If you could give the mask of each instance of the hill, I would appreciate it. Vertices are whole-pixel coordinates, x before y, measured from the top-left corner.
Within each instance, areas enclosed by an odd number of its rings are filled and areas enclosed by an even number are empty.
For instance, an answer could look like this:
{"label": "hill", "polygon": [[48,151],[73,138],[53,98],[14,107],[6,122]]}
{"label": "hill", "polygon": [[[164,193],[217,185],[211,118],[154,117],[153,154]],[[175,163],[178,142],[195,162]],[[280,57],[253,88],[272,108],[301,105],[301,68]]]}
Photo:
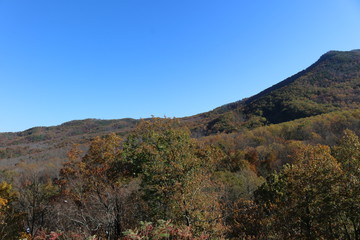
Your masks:
{"label": "hill", "polygon": [[[66,157],[67,152],[73,144],[80,144],[84,150],[86,150],[88,142],[96,136],[101,136],[106,135],[112,132],[116,132],[120,135],[124,135],[135,125],[138,120],[130,119],[108,120],[87,119],[85,120],[78,120],[67,122],[58,126],[50,127],[35,127],[22,132],[12,133],[0,133],[0,164],[1,168],[15,168],[22,164],[32,164],[37,168],[47,168],[52,167],[56,168],[60,167]],[[49,165],[44,165],[45,162]]]}

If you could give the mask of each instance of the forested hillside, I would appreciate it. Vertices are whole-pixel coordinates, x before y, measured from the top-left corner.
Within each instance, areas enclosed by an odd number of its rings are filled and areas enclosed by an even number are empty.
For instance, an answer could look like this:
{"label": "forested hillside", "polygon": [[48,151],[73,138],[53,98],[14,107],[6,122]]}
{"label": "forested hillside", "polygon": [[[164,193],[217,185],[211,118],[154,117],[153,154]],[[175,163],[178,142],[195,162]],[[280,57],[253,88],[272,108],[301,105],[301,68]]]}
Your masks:
{"label": "forested hillside", "polygon": [[[198,139],[191,138],[190,131],[175,119],[153,119],[141,122],[123,139],[115,134],[94,138],[85,154],[75,145],[68,153],[68,161],[63,164],[57,176],[45,169],[40,172],[29,167],[21,173],[6,171],[1,172],[0,197],[1,236],[5,239],[55,239],[87,239],[91,236],[96,239],[291,239],[359,239],[359,223],[360,140],[356,133],[348,128],[359,129],[359,110],[334,113],[255,129],[241,134],[221,135]],[[317,144],[331,141],[331,145]]]}
{"label": "forested hillside", "polygon": [[30,165],[35,168],[41,169],[46,168],[54,168],[56,172],[61,166],[63,162],[67,159],[67,153],[73,144],[80,144],[84,150],[88,148],[89,142],[96,136],[103,136],[115,131],[118,135],[125,135],[133,128],[138,120],[131,119],[109,120],[86,119],[86,120],[71,121],[58,126],[50,127],[35,127],[22,132],[12,133],[0,133],[0,167],[8,169],[20,169],[22,165]]}
{"label": "forested hillside", "polygon": [[250,98],[225,105],[208,112],[180,119],[156,118],[141,120],[128,119],[114,120],[100,120],[90,119],[65,123],[55,127],[37,127],[19,133],[0,133],[0,239],[77,239],[152,239],[182,239],[186,240],[231,239],[360,239],[360,107],[360,50],[347,52],[330,51],[310,67]]}
{"label": "forested hillside", "polygon": [[[339,110],[359,108],[360,96],[360,49],[347,52],[331,51],[321,56],[319,60],[308,68],[269,88],[252,97],[236,102],[224,105],[212,111],[198,115],[194,117],[190,117],[190,121],[194,120],[197,132],[201,135],[215,134],[221,132],[235,132],[245,128],[252,128],[273,123],[279,123]],[[196,126],[198,122],[202,123]]]}

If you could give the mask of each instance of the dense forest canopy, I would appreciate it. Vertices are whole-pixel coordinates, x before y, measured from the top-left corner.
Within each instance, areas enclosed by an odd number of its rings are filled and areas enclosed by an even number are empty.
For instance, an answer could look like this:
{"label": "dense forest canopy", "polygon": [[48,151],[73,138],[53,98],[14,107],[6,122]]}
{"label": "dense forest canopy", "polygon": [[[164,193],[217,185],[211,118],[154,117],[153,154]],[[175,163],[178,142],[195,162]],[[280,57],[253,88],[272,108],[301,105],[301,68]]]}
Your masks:
{"label": "dense forest canopy", "polygon": [[353,131],[346,129],[333,146],[316,144],[311,146],[303,141],[290,141],[286,147],[288,163],[279,165],[278,155],[271,145],[263,145],[262,150],[268,152],[261,161],[258,147],[237,151],[223,142],[218,145],[190,137],[190,131],[180,125],[177,119],[154,119],[140,122],[134,130],[124,139],[115,134],[94,138],[84,156],[76,144],[68,153],[68,161],[64,163],[56,179],[45,172],[38,172],[30,168],[22,174],[6,171],[2,171],[1,194],[1,239],[18,239],[22,236],[37,239],[85,239],[91,235],[101,239],[142,239],[228,239],[359,239],[360,209],[359,189],[360,173],[360,139]]}

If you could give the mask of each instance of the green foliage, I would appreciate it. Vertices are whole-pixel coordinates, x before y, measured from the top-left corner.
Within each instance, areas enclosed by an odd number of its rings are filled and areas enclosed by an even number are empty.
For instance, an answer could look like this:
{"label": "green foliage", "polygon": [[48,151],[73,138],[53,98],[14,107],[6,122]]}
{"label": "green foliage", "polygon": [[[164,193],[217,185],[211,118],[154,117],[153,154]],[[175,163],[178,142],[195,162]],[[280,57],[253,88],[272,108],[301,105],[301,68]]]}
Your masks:
{"label": "green foliage", "polygon": [[359,169],[360,163],[360,141],[358,136],[352,131],[348,129],[346,129],[343,136],[340,140],[338,145],[333,148],[333,153],[335,157],[339,160],[345,170],[346,170],[353,174],[358,175],[357,170]]}
{"label": "green foliage", "polygon": [[269,213],[269,217],[265,218],[266,222],[266,227],[269,233],[269,238],[300,239],[324,238],[329,239],[334,237],[333,231],[337,231],[338,225],[336,221],[339,205],[339,187],[340,177],[342,173],[339,165],[336,161],[330,154],[330,149],[322,146],[305,148],[298,156],[298,162],[293,165],[288,165],[278,174],[272,175],[262,187],[256,192],[256,200],[264,209],[264,211]]}
{"label": "green foliage", "polygon": [[257,115],[265,117],[269,123],[278,123],[292,120],[316,115],[342,109],[358,109],[360,100],[359,96],[359,70],[360,57],[358,52],[333,52],[324,55],[319,61],[311,66],[307,69],[281,82],[267,90],[251,98],[246,102],[245,111],[248,115]]}
{"label": "green foliage", "polygon": [[137,166],[135,173],[140,175],[142,180],[141,185],[141,189],[144,193],[144,198],[149,206],[149,214],[152,219],[171,219],[177,224],[192,226],[198,231],[205,231],[214,234],[219,234],[221,231],[221,213],[219,207],[217,187],[211,180],[210,175],[215,155],[217,152],[210,148],[200,148],[192,138],[191,140],[189,130],[179,127],[178,121],[170,119],[153,119],[150,121],[142,121],[124,143],[124,155],[127,160]]}
{"label": "green foliage", "polygon": [[360,239],[360,141],[358,136],[353,132],[349,130],[345,130],[343,136],[340,140],[338,145],[333,148],[333,155],[337,158],[341,165],[344,171],[343,182],[341,189],[341,208],[343,212],[343,217],[345,220],[344,226],[346,226],[347,235],[349,239]]}
{"label": "green foliage", "polygon": [[[268,233],[266,239],[358,239],[359,223],[359,196],[359,178],[354,175],[350,169],[358,169],[359,164],[354,168],[349,166],[355,166],[357,161],[343,161],[341,165],[332,155],[329,147],[319,145],[317,146],[307,146],[295,155],[295,163],[290,165],[286,165],[281,172],[270,175],[265,183],[256,191],[255,198],[262,214],[261,221],[263,229],[262,231]],[[346,153],[346,159],[348,159],[347,149],[353,149],[360,145],[356,136],[348,131],[338,147],[337,145],[335,157],[345,157],[342,153]],[[352,152],[358,155],[358,149]]]}
{"label": "green foliage", "polygon": [[240,120],[238,116],[237,117],[238,113],[230,111],[222,114],[218,117],[209,122],[206,127],[211,133],[217,133],[221,132],[230,133],[235,131],[238,130]]}
{"label": "green foliage", "polygon": [[235,201],[240,198],[251,199],[254,191],[264,182],[263,178],[258,176],[251,168],[250,166],[244,163],[244,165],[241,170],[234,172],[226,171],[220,171],[216,172],[214,177],[218,180],[217,181],[222,183],[225,189],[224,197],[226,197],[227,201],[231,201],[231,202]]}

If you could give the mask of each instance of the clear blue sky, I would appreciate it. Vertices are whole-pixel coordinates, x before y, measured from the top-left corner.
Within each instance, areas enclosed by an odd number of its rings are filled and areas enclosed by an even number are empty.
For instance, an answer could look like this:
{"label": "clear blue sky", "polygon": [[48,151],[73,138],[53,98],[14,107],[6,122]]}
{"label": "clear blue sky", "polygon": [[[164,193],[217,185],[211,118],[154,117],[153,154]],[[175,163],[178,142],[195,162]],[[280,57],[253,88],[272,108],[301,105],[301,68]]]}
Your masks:
{"label": "clear blue sky", "polygon": [[329,50],[350,50],[360,48],[360,0],[272,0],[112,0],[0,0],[0,81],[1,85],[0,104],[2,115],[0,119],[0,132],[24,130],[31,127],[57,125],[70,120],[90,118],[113,119],[129,117],[136,118],[146,118],[152,116],[184,117],[211,110],[221,105],[251,96],[307,67]]}

